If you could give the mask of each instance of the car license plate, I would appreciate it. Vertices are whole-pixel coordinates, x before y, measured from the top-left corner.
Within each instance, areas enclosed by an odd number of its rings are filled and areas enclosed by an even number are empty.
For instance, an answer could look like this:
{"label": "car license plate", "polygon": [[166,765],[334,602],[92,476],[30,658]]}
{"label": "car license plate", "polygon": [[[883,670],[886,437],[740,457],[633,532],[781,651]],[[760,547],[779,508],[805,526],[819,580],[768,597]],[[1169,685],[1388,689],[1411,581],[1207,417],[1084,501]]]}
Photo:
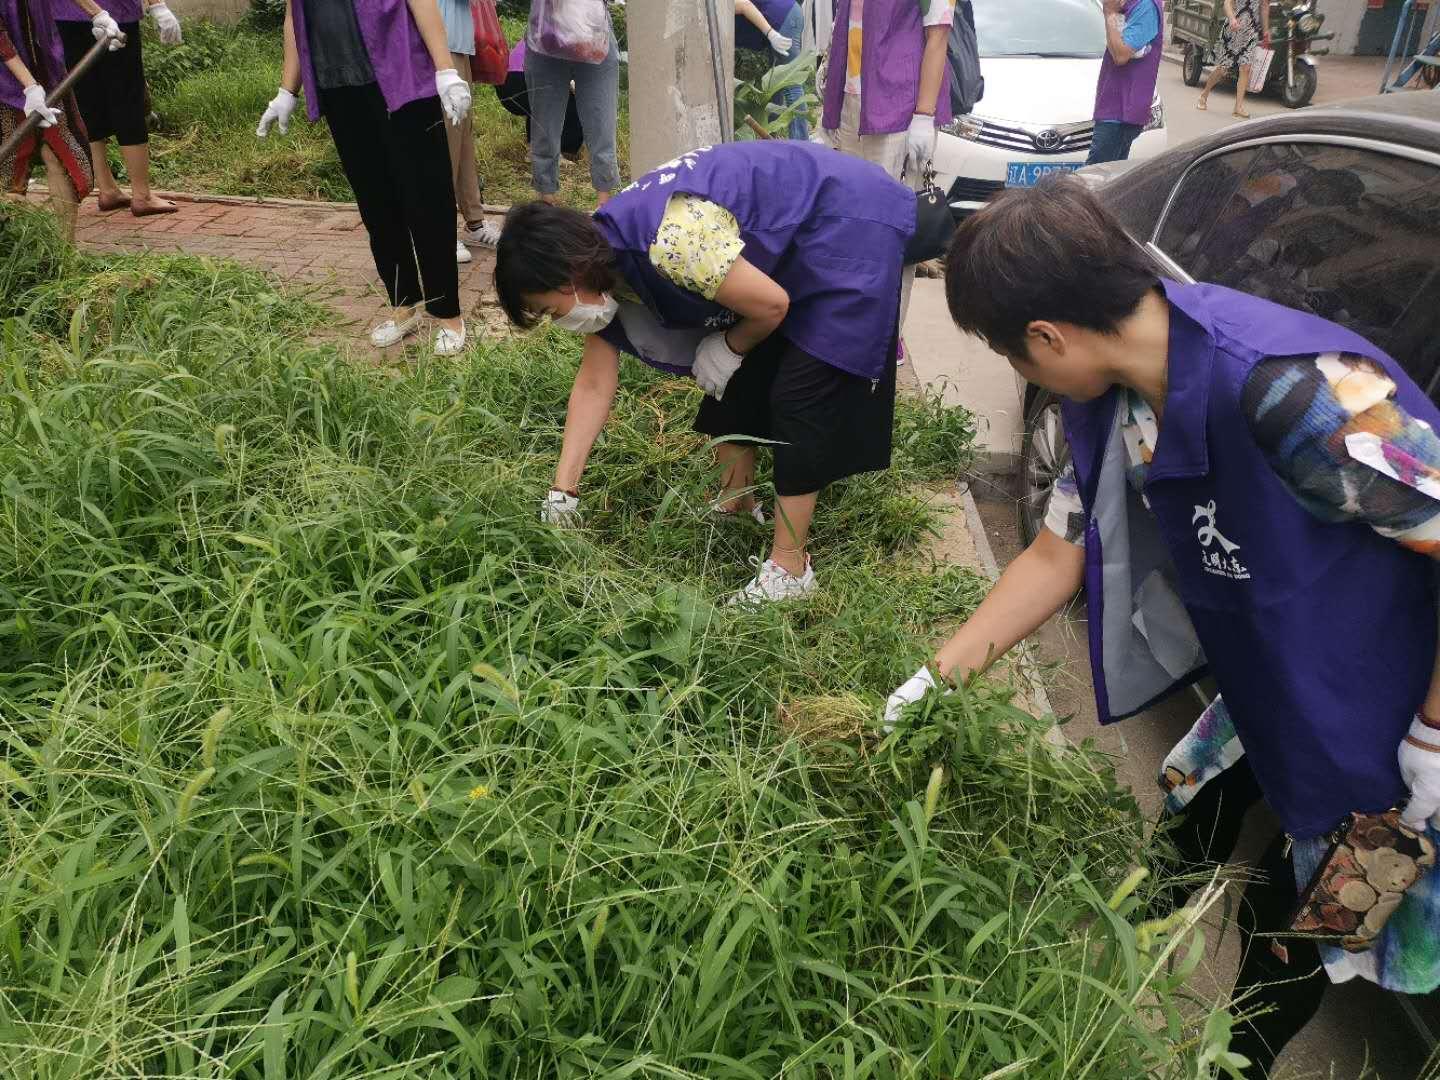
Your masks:
{"label": "car license plate", "polygon": [[1082,164],[1077,162],[1066,163],[1044,162],[1010,162],[1007,168],[1006,187],[1033,187],[1043,177],[1054,173],[1073,172]]}

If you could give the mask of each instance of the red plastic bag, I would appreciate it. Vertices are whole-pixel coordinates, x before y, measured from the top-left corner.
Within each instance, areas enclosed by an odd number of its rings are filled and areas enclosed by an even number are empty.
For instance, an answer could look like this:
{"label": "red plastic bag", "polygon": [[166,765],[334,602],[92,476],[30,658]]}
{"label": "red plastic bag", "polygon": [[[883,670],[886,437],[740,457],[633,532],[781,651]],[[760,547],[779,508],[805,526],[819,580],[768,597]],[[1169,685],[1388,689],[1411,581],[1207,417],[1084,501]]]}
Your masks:
{"label": "red plastic bag", "polygon": [[471,64],[473,82],[500,86],[506,81],[508,65],[509,47],[498,18],[494,0],[470,0],[470,4],[475,40],[475,51]]}

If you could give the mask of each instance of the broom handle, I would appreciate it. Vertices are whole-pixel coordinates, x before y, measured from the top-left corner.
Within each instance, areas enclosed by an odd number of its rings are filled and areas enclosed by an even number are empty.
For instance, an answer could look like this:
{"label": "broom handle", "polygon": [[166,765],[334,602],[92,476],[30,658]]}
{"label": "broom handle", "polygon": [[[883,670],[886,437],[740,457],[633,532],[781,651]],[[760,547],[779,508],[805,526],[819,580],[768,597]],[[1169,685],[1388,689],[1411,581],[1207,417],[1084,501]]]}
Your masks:
{"label": "broom handle", "polygon": [[[47,96],[46,104],[53,107],[69,94],[78,80],[109,49],[110,37],[96,42],[80,61]],[[7,158],[27,135],[39,125],[40,119],[38,114],[31,114],[0,146],[0,160]]]}

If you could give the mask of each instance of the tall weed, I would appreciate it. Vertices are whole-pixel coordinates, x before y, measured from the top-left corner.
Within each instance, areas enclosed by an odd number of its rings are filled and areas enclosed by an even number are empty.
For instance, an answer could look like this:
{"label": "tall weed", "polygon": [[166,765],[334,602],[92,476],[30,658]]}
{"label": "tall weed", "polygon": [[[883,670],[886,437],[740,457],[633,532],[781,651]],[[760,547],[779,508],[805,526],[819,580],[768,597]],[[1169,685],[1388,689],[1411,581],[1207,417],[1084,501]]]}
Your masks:
{"label": "tall weed", "polygon": [[872,719],[896,676],[912,667],[929,624],[973,608],[984,583],[959,569],[927,574],[896,558],[934,523],[907,485],[964,450],[923,406],[902,405],[915,432],[890,475],[839,486],[816,520],[816,557],[827,589],[812,603],[749,614],[717,605],[765,540],[757,531],[713,521],[704,498],[715,478],[687,421],[694,390],[630,370],[586,481],[590,526],[572,535],[541,526],[534,513],[558,445],[576,349],[560,334],[478,345],[461,361],[386,373],[358,367],[303,337],[318,315],[250,273],[181,257],[84,261],[62,280],[29,290],[0,334],[0,655],[0,1075],[28,1080],[68,1077],[1114,1077],[1203,1075],[1202,1046],[1178,1012],[1197,942],[1184,925],[1139,925],[1132,865],[1144,842],[1138,812],[1103,758],[1084,748],[1056,754],[1039,722],[984,684],[925,704],[882,741]]}

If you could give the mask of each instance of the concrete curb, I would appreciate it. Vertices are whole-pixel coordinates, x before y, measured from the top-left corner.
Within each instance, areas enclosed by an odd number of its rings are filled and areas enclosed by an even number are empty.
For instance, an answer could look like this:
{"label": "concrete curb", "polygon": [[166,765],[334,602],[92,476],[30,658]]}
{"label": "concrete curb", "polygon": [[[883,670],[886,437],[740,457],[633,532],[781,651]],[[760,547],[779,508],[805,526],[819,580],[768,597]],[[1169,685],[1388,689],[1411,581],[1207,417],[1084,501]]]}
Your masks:
{"label": "concrete curb", "polygon": [[[967,527],[975,544],[983,572],[993,583],[1000,575],[1000,568],[990,545],[984,524],[968,484],[962,483],[958,488]],[[1014,652],[1030,698],[1043,713],[1054,717],[1054,710],[1028,649],[1022,645]],[[1053,723],[1045,738],[1054,745],[1064,747],[1070,745],[1058,723]]]}

